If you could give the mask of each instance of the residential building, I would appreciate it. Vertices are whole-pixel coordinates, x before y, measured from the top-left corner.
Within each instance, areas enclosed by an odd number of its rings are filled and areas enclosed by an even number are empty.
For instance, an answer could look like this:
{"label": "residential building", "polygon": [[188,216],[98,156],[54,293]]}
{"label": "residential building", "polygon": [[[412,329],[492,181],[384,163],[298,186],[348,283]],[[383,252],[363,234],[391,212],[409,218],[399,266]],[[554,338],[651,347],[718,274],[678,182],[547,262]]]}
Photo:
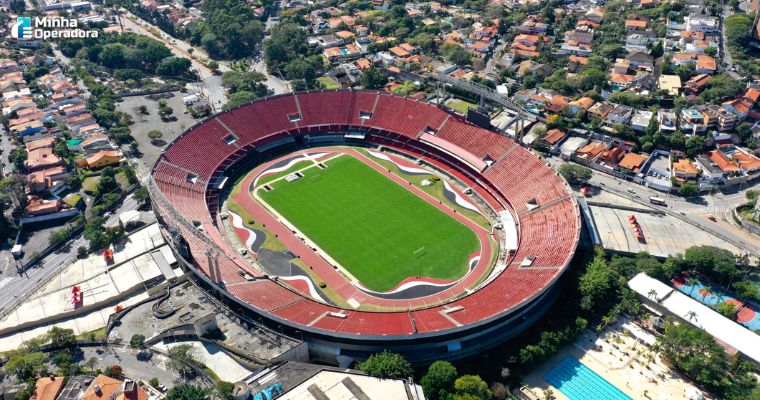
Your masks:
{"label": "residential building", "polygon": [[603,119],[607,117],[607,116],[615,107],[613,104],[604,102],[599,102],[591,106],[588,110],[588,115],[589,119],[595,119],[593,118]]}
{"label": "residential building", "polygon": [[575,116],[582,110],[587,111],[595,104],[594,100],[588,97],[583,97],[576,100],[569,102],[565,109],[570,113]]}
{"label": "residential building", "polygon": [[148,400],[148,394],[135,382],[128,379],[123,381],[102,375],[98,375],[92,382],[89,387],[80,400]]}
{"label": "residential building", "polygon": [[120,163],[123,157],[122,153],[117,150],[101,150],[87,157],[83,161],[77,161],[78,164],[92,169],[96,169],[111,165],[115,165]]}
{"label": "residential building", "polygon": [[677,117],[675,113],[671,111],[664,111],[660,110],[658,113],[659,129],[661,133],[666,134],[670,134],[674,133],[677,129]]}
{"label": "residential building", "polygon": [[714,34],[719,32],[720,27],[719,22],[717,17],[708,16],[700,14],[690,14],[683,19],[686,26],[686,30],[690,32],[700,32],[706,34]]}
{"label": "residential building", "polygon": [[651,111],[645,110],[636,110],[633,115],[631,119],[631,126],[634,131],[641,132],[645,132],[647,129],[655,114]]}
{"label": "residential building", "polygon": [[658,79],[658,89],[667,91],[669,95],[673,96],[677,96],[680,94],[681,84],[681,78],[677,75],[661,75]]}
{"label": "residential building", "polygon": [[639,70],[652,71],[654,68],[654,57],[644,52],[640,51],[636,51],[628,55],[626,58],[629,62],[631,68]]}
{"label": "residential building", "polygon": [[617,163],[617,168],[623,172],[633,174],[637,174],[640,172],[641,168],[647,159],[647,157],[633,152],[628,152],[630,153],[625,154],[621,160]]}
{"label": "residential building", "polygon": [[745,98],[739,98],[731,100],[722,103],[722,107],[728,111],[732,113],[741,121],[746,119],[752,106],[751,101]]}
{"label": "residential building", "polygon": [[672,163],[672,178],[683,181],[690,180],[696,180],[699,174],[699,170],[692,162],[685,158],[681,158]]}
{"label": "residential building", "polygon": [[712,78],[709,74],[699,74],[690,78],[684,85],[684,92],[688,94],[697,94],[703,90],[705,86]]}
{"label": "residential building", "polygon": [[34,393],[31,398],[31,400],[55,400],[61,391],[63,387],[65,379],[63,376],[58,376],[52,375],[50,376],[37,379]]}
{"label": "residential building", "polygon": [[634,109],[631,107],[623,105],[619,105],[609,113],[605,119],[605,123],[609,125],[628,125],[630,122],[633,115]]}
{"label": "residential building", "polygon": [[596,141],[592,141],[592,142],[578,149],[575,154],[578,158],[589,161],[592,161],[598,157],[605,149],[604,143]]}

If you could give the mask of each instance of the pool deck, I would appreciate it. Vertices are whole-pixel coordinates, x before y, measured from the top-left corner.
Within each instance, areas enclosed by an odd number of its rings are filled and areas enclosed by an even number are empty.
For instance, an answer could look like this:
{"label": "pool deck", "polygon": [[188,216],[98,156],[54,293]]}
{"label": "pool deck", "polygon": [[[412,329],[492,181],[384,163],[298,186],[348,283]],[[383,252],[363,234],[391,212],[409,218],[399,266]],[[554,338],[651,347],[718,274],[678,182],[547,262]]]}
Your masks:
{"label": "pool deck", "polygon": [[555,397],[560,400],[569,400],[569,398],[544,380],[544,376],[567,356],[572,356],[630,397],[634,399],[665,400],[686,399],[685,393],[692,385],[665,366],[657,355],[651,351],[647,345],[624,333],[622,326],[618,323],[606,329],[600,334],[587,330],[577,342],[564,347],[560,352],[526,376],[523,384],[538,398],[543,398],[544,391],[551,389]]}

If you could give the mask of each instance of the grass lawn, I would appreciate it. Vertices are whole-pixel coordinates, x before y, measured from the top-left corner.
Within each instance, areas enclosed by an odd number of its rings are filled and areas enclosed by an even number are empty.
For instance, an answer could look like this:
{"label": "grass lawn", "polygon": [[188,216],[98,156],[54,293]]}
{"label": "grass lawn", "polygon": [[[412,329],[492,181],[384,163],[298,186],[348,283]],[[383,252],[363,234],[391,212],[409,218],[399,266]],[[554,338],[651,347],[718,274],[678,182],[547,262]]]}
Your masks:
{"label": "grass lawn", "polygon": [[341,88],[340,84],[339,84],[334,80],[331,78],[326,76],[322,76],[322,77],[317,78],[317,80],[322,88],[325,89],[337,89]]}
{"label": "grass lawn", "polygon": [[76,207],[77,205],[81,200],[81,195],[77,193],[73,193],[64,197],[63,201],[73,207]]}
{"label": "grass lawn", "polygon": [[477,105],[463,100],[457,99],[450,99],[446,104],[446,106],[460,113],[467,114],[468,108],[471,107],[477,107]]}
{"label": "grass lawn", "polygon": [[85,178],[82,183],[82,188],[88,193],[94,193],[97,188],[98,183],[101,177],[97,176],[91,176]]}
{"label": "grass lawn", "polygon": [[305,177],[291,183],[282,180],[273,184],[273,191],[258,191],[260,197],[297,227],[368,288],[377,291],[386,291],[394,288],[407,277],[418,276],[449,280],[458,278],[466,273],[469,256],[479,248],[478,239],[472,230],[414,194],[353,157],[345,155],[327,162],[328,168],[324,170],[314,168],[304,171]]}

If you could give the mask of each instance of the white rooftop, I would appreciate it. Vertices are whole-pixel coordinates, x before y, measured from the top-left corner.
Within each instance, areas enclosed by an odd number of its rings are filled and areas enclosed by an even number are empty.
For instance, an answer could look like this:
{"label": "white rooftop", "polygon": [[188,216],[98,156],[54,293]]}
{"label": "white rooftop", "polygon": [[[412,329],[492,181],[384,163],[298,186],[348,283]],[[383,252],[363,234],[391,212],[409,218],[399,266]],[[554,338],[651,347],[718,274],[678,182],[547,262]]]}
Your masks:
{"label": "white rooftop", "polygon": [[[686,295],[658,280],[650,277],[644,273],[640,273],[628,282],[629,287],[643,296],[651,299],[650,291],[653,290],[656,298],[656,302],[673,314],[710,334],[715,338],[736,349],[741,353],[756,363],[760,364],[760,336]],[[690,312],[694,312],[695,316],[689,318]]]}

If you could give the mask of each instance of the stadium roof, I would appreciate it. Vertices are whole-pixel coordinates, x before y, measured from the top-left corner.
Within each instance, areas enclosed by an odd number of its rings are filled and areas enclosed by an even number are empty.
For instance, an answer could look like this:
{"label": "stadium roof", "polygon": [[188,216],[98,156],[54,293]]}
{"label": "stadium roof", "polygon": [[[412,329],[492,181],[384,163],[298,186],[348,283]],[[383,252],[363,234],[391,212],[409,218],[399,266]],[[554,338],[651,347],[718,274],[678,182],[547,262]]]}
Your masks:
{"label": "stadium roof", "polygon": [[[760,336],[686,295],[658,280],[650,277],[642,272],[628,282],[628,286],[645,298],[651,298],[648,293],[653,289],[656,293],[656,302],[668,311],[711,335],[720,341],[734,348],[756,363],[760,364]],[[695,317],[689,318],[691,312],[695,312]]]}

